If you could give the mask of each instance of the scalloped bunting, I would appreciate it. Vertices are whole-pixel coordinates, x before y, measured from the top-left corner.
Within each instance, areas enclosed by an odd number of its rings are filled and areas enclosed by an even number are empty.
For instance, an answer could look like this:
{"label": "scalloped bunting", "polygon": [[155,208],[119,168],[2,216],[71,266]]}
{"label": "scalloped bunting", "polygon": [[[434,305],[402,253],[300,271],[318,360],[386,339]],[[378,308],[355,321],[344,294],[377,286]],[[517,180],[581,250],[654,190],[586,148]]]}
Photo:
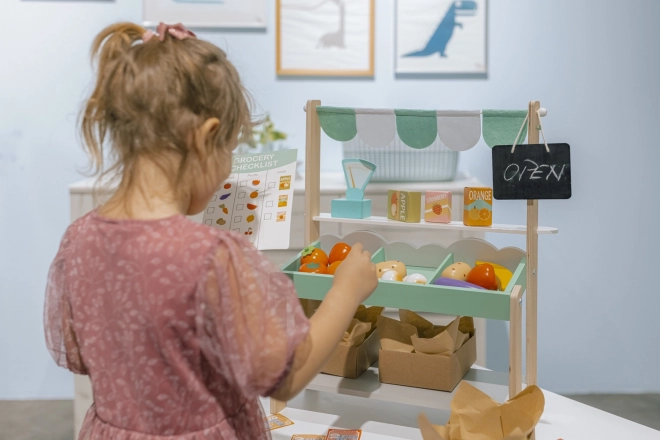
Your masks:
{"label": "scalloped bunting", "polygon": [[481,113],[479,110],[469,111],[439,111],[437,113],[437,129],[439,137],[443,144],[455,151],[465,151],[474,147],[479,141],[481,137]]}
{"label": "scalloped bunting", "polygon": [[396,118],[394,110],[390,109],[355,109],[356,117],[356,125],[358,134],[361,140],[366,144],[372,147],[384,147],[390,144],[394,141],[396,134]]}
{"label": "scalloped bunting", "polygon": [[332,107],[318,106],[317,112],[321,126],[324,132],[331,138],[338,141],[345,142],[352,140],[357,135],[356,116],[355,109],[351,108]]}
{"label": "scalloped bunting", "polygon": [[527,125],[526,123],[517,141],[516,136],[519,132],[528,113],[526,110],[482,110],[483,120],[483,138],[487,145],[492,148],[497,145],[512,145],[515,139],[517,145],[523,143],[527,134]]}
{"label": "scalloped bunting", "polygon": [[398,134],[403,143],[412,148],[419,149],[423,149],[428,147],[435,142],[437,135],[437,116],[436,111],[418,110],[395,110],[397,129]]}

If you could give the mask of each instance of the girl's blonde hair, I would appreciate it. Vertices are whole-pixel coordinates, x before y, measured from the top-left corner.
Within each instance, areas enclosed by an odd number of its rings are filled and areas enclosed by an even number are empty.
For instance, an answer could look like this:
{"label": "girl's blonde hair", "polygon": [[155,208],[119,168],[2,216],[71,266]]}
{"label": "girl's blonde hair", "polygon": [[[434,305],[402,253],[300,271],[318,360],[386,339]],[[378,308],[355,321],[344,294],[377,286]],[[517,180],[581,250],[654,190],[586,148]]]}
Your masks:
{"label": "girl's blonde hair", "polygon": [[[190,168],[200,165],[195,159],[196,150],[192,147],[196,130],[209,118],[218,118],[220,123],[209,144],[198,147],[209,149],[220,149],[227,160],[242,136],[250,135],[253,125],[250,112],[251,101],[234,67],[228,60],[225,52],[208,42],[191,38],[179,40],[166,33],[164,41],[154,38],[139,45],[146,30],[141,26],[130,23],[118,23],[105,28],[95,39],[92,48],[92,59],[98,61],[98,76],[95,87],[81,114],[81,131],[93,174],[101,181],[105,178],[121,178],[122,187],[126,190],[131,187],[138,159],[146,158],[157,164],[166,174],[175,190],[185,189],[185,177],[193,174]],[[107,142],[110,146],[109,151],[104,151]]]}

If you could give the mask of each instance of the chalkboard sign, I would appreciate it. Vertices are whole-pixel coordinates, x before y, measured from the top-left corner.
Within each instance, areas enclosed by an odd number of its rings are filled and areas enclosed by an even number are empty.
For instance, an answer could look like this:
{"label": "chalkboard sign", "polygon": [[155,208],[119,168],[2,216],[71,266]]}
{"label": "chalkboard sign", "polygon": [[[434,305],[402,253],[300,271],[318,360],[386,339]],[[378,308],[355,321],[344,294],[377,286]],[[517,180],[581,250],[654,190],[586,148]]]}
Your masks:
{"label": "chalkboard sign", "polygon": [[572,195],[571,184],[570,145],[564,144],[548,144],[549,153],[544,144],[517,145],[512,153],[512,146],[500,145],[492,148],[493,189],[494,199],[503,200],[562,199],[569,199]]}

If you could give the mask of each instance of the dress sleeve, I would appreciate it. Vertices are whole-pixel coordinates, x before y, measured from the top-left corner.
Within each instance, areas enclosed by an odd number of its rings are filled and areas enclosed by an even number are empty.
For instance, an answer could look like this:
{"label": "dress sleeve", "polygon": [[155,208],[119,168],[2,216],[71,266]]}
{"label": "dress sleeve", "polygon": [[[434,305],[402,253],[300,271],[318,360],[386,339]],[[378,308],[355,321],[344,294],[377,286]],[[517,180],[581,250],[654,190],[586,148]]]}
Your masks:
{"label": "dress sleeve", "polygon": [[309,333],[309,322],[303,311],[291,281],[283,274],[246,240],[233,233],[226,233],[220,236],[218,249],[211,255],[211,262],[199,285],[197,293],[197,327],[202,352],[211,365],[231,383],[235,384],[246,397],[267,396],[276,391],[289,373],[296,349]]}
{"label": "dress sleeve", "polygon": [[46,343],[48,349],[57,364],[77,374],[88,374],[81,357],[80,351],[73,324],[73,318],[66,277],[66,263],[70,242],[71,229],[68,229],[64,237],[58,252],[49,270],[46,290],[44,312],[44,324]]}

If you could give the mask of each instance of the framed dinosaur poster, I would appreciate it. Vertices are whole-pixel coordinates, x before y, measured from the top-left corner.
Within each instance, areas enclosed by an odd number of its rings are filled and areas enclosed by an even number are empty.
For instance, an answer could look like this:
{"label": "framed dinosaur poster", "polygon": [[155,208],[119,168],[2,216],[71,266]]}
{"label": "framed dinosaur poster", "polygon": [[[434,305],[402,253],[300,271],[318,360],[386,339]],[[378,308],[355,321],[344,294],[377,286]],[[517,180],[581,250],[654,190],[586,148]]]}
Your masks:
{"label": "framed dinosaur poster", "polygon": [[278,75],[285,76],[374,76],[374,16],[375,0],[277,0],[276,9],[276,70]]}
{"label": "framed dinosaur poster", "polygon": [[396,0],[396,40],[395,69],[397,74],[487,75],[487,0]]}

